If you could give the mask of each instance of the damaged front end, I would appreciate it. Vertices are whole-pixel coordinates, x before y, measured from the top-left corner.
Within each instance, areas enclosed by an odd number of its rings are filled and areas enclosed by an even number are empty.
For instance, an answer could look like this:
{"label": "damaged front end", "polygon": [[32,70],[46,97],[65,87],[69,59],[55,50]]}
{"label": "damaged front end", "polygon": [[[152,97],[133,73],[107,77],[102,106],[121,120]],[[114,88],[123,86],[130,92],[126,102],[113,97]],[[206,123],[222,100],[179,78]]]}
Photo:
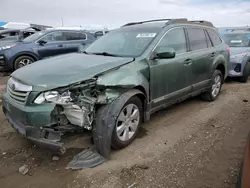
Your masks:
{"label": "damaged front end", "polygon": [[[92,79],[89,81],[85,82],[71,85],[67,87],[61,88],[51,91],[41,93],[35,98],[34,103],[40,105],[50,103],[55,104],[55,106],[51,113],[52,119],[56,119],[56,123],[48,127],[42,127],[42,132],[46,132],[48,133],[43,133],[42,138],[45,138],[45,142],[49,141],[47,145],[50,143],[55,146],[56,150],[63,154],[66,150],[61,142],[61,136],[69,132],[81,132],[85,130],[92,130],[94,122],[96,110],[102,105],[107,104],[111,102],[119,96],[120,91],[116,89],[108,88],[97,87],[97,79]],[[34,141],[37,145],[42,145],[36,142],[32,137],[34,137],[34,130],[30,136],[29,139]],[[44,146],[48,149],[50,147]]]}
{"label": "damaged front end", "polygon": [[95,88],[95,79],[90,82],[82,84],[78,84],[64,88],[58,88],[57,90],[45,92],[40,94],[34,101],[35,104],[53,103],[56,104],[55,108],[52,113],[52,116],[56,116],[58,120],[57,126],[60,128],[60,126],[64,126],[70,124],[89,130],[91,130],[94,116],[94,110],[97,100],[98,100],[97,93],[94,88]]}

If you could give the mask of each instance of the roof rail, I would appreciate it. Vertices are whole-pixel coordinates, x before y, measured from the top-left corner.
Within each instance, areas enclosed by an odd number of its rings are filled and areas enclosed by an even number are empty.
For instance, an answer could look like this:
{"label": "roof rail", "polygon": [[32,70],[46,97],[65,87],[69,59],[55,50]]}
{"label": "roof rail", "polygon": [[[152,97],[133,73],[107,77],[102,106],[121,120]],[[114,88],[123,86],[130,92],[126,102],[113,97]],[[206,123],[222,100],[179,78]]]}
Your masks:
{"label": "roof rail", "polygon": [[154,22],[159,22],[166,21],[165,25],[180,23],[192,23],[197,24],[204,25],[212,27],[214,27],[214,26],[211,22],[203,20],[199,20],[189,21],[185,18],[180,18],[176,19],[162,19],[150,20],[146,21],[134,22],[128,23],[122,26],[123,27],[134,25],[147,23]]}
{"label": "roof rail", "polygon": [[159,22],[166,21],[166,24],[171,23],[169,22],[174,23],[181,23],[189,21],[185,18],[180,18],[178,19],[161,19],[149,20],[145,21],[135,22],[128,23],[122,26],[123,27],[134,25],[147,23],[154,22]]}
{"label": "roof rail", "polygon": [[225,31],[240,31],[238,30],[245,31],[250,31],[250,27],[246,27],[244,28],[233,28],[223,30]]}
{"label": "roof rail", "polygon": [[214,26],[211,22],[203,20],[192,20],[194,21],[189,21],[189,22],[203,25],[210,26],[214,27]]}

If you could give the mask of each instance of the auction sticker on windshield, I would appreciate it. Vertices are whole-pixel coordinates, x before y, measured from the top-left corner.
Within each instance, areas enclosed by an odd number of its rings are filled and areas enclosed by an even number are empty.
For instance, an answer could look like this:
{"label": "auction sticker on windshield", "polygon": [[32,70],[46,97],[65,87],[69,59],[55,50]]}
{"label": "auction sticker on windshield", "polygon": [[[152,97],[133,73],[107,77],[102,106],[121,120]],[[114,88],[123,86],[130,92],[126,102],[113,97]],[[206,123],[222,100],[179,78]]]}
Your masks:
{"label": "auction sticker on windshield", "polygon": [[156,33],[139,33],[136,38],[152,38],[156,36]]}

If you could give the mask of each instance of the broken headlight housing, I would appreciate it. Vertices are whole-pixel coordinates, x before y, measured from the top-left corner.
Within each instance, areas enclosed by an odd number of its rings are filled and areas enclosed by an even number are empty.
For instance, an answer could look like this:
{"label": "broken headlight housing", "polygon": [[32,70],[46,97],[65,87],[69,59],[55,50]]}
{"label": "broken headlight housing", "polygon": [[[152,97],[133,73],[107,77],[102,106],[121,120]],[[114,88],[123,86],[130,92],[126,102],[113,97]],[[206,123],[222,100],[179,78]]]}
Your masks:
{"label": "broken headlight housing", "polygon": [[40,104],[53,102],[54,103],[62,104],[66,104],[72,101],[73,99],[71,97],[71,92],[69,91],[64,92],[61,94],[57,91],[47,91],[49,92],[44,92],[39,95],[34,101],[35,104]]}

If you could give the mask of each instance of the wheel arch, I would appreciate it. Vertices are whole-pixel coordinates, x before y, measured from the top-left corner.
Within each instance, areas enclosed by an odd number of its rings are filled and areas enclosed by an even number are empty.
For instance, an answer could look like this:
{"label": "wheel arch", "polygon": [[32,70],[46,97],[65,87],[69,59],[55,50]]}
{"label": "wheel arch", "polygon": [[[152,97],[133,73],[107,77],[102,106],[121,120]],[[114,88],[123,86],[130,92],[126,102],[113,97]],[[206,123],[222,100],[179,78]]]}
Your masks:
{"label": "wheel arch", "polygon": [[216,57],[213,63],[213,68],[212,75],[213,73],[216,69],[221,71],[222,74],[224,79],[222,80],[224,81],[228,74],[228,65],[227,61],[223,55],[220,55]]}
{"label": "wheel arch", "polygon": [[111,149],[111,136],[115,125],[116,119],[123,106],[131,97],[136,96],[144,96],[143,92],[137,89],[130,89],[122,93],[115,100],[110,103],[107,104],[100,107],[96,114],[95,122],[93,128],[92,132],[93,134],[93,139],[97,150],[103,157],[108,158],[109,158]]}
{"label": "wheel arch", "polygon": [[[225,79],[226,70],[224,64],[220,63],[216,66],[216,68],[214,69],[221,71],[222,74]],[[224,79],[223,78],[223,80],[224,80]]]}
{"label": "wheel arch", "polygon": [[33,53],[29,52],[24,52],[17,54],[14,58],[12,67],[14,71],[15,69],[15,62],[17,59],[18,58],[22,56],[28,56],[34,59],[34,61],[37,61],[39,59],[38,56]]}

